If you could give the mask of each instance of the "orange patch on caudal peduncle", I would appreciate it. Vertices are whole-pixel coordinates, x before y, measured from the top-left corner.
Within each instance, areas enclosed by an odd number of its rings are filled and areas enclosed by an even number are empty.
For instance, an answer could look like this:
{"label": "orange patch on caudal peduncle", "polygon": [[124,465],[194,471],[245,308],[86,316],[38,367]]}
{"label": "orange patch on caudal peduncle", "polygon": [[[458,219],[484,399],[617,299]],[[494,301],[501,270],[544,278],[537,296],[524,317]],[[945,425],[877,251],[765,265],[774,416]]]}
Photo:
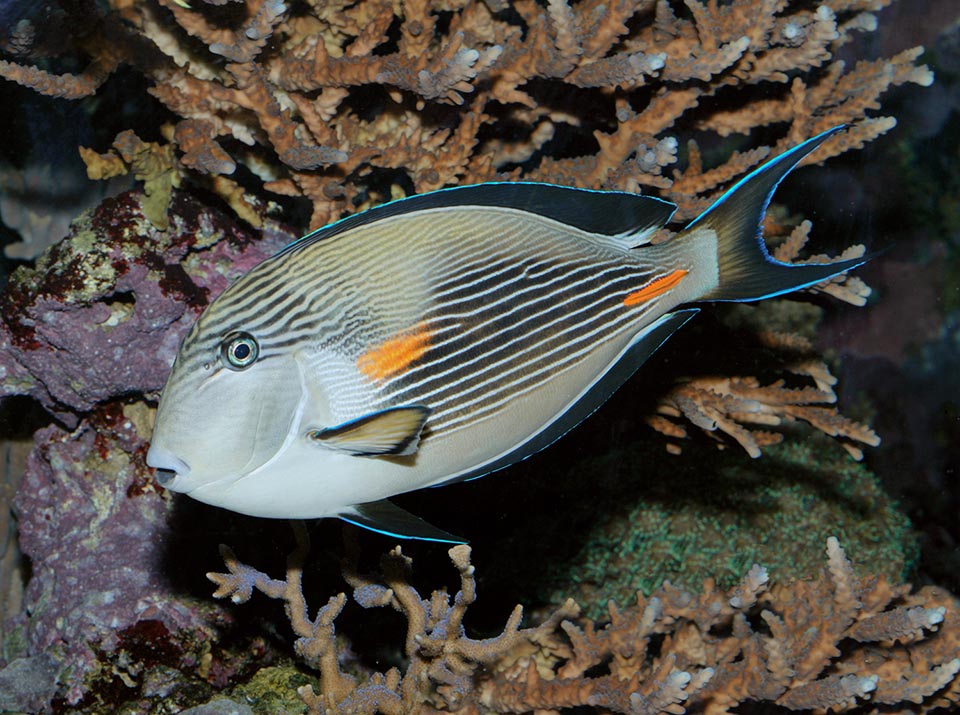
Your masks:
{"label": "orange patch on caudal peduncle", "polygon": [[624,306],[633,306],[659,296],[675,288],[688,273],[688,271],[683,269],[677,269],[669,274],[656,279],[641,289],[628,294],[623,301]]}
{"label": "orange patch on caudal peduncle", "polygon": [[420,325],[410,331],[389,339],[379,345],[370,347],[357,358],[357,366],[361,373],[372,380],[382,380],[400,373],[426,353],[430,346],[431,333],[427,330],[425,325]]}

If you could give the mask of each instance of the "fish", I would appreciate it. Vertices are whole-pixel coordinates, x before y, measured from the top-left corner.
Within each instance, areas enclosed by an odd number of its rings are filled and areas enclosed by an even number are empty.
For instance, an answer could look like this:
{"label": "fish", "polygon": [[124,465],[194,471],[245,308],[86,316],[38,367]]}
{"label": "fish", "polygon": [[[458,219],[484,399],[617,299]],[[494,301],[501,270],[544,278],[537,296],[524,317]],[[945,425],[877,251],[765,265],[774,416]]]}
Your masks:
{"label": "fish", "polygon": [[147,461],[162,486],[209,504],[257,517],[299,519],[333,517],[391,536],[457,543],[464,541],[388,501],[397,494],[482,477],[541,451],[589,416],[707,302],[762,300],[811,286],[863,264],[867,257],[800,266],[775,261],[766,250],[760,226],[777,185],[800,160],[845,127],[838,126],[795,146],[748,174],[669,241],[651,242],[652,236],[672,218],[676,205],[650,196],[528,182],[493,182],[449,188],[396,200],[347,217],[303,237],[250,270],[208,305],[183,340],[159,400]]}

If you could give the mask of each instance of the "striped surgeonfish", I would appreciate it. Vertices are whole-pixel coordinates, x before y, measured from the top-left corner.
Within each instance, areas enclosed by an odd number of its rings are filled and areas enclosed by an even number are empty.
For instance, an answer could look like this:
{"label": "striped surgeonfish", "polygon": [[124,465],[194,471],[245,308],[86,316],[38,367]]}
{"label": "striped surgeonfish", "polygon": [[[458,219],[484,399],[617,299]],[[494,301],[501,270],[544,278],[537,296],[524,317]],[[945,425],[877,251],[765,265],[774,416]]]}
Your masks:
{"label": "striped surgeonfish", "polygon": [[784,153],[744,178],[670,241],[650,245],[649,237],[669,220],[676,206],[653,197],[531,183],[491,183],[447,189],[395,201],[351,216],[304,237],[251,270],[209,305],[183,342],[161,397],[147,461],[166,488],[248,515],[290,518],[334,517],[395,536],[454,541],[458,540],[386,501],[392,495],[481,476],[542,450],[593,412],[676,330],[696,314],[695,301],[755,301],[810,286],[859,265],[864,259],[802,265],[781,264],[767,255],[759,228],[773,190],[796,163],[842,127],[836,127]]}

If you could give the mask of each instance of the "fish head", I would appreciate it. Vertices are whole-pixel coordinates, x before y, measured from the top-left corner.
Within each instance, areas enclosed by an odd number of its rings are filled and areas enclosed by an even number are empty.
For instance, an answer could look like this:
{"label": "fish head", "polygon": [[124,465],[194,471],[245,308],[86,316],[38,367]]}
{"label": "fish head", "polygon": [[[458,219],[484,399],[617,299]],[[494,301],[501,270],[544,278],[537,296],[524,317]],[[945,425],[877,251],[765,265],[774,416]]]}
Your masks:
{"label": "fish head", "polygon": [[166,488],[185,493],[216,483],[229,484],[262,468],[278,457],[296,437],[307,398],[301,372],[292,353],[279,346],[270,346],[268,337],[249,332],[237,326],[207,330],[203,315],[181,346],[161,396],[146,463],[157,470],[158,481]]}

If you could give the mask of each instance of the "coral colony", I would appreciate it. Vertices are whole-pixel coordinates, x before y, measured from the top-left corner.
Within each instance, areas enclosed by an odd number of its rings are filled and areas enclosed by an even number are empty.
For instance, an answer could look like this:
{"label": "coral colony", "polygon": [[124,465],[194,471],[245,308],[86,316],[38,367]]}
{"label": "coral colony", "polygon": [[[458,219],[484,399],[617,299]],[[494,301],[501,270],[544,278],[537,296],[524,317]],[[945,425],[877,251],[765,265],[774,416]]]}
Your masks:
{"label": "coral colony", "polygon": [[[889,3],[884,0],[838,0],[816,6],[780,0],[580,3],[492,2],[317,2],[294,6],[273,0],[248,0],[241,14],[231,4],[115,1],[80,48],[90,61],[82,74],[57,76],[27,64],[0,61],[0,74],[51,96],[88,96],[122,63],[139,67],[152,82],[150,92],[180,119],[164,130],[175,151],[174,169],[203,177],[248,220],[254,218],[232,176],[241,162],[263,179],[269,192],[309,198],[313,208],[311,227],[316,229],[367,201],[380,172],[391,170],[405,174],[404,191],[418,193],[450,185],[520,178],[582,187],[640,191],[653,189],[680,206],[677,222],[694,219],[721,185],[777,153],[837,124],[852,124],[851,131],[833,139],[815,156],[818,162],[863,145],[896,125],[891,117],[868,117],[887,88],[906,82],[930,84],[932,74],[914,63],[922,48],[850,68],[831,56],[856,35],[877,25],[872,12]],[[705,170],[695,145],[685,167],[677,166],[679,146],[671,130],[698,130],[725,136],[773,126],[785,127],[774,144],[735,153],[724,165]],[[134,165],[129,151],[119,147],[101,161],[85,152],[91,171],[106,175]]]}
{"label": "coral colony", "polygon": [[[286,579],[276,580],[238,561],[228,548],[221,549],[229,573],[207,574],[219,586],[215,594],[244,604],[256,590],[283,602],[297,638],[296,652],[320,672],[319,685],[303,685],[299,691],[310,712],[352,714],[437,712],[482,713],[523,713],[585,706],[626,715],[681,714],[687,706],[715,715],[750,701],[772,703],[791,710],[843,712],[857,707],[859,698],[869,697],[876,705],[923,703],[917,712],[956,704],[960,646],[955,625],[929,641],[923,633],[943,625],[948,607],[956,620],[955,601],[941,589],[927,588],[914,595],[882,578],[857,580],[842,548],[833,537],[826,544],[827,566],[816,579],[771,587],[765,570],[755,565],[734,588],[722,593],[709,580],[697,596],[666,585],[621,610],[611,603],[603,624],[579,618],[579,607],[571,598],[536,627],[521,628],[522,608],[514,609],[501,635],[478,641],[467,636],[462,621],[477,594],[468,545],[451,548],[448,554],[460,576],[460,589],[452,599],[442,590],[424,598],[409,583],[413,562],[397,547],[381,560],[382,577],[360,575],[348,557],[343,572],[357,604],[366,609],[390,606],[407,618],[406,669],[374,674],[362,682],[342,671],[334,625],[347,600],[344,593],[331,597],[312,619],[300,585],[307,543],[301,530],[299,547],[288,558]],[[881,641],[901,643],[883,656]],[[896,672],[896,678],[882,678],[881,672]]]}
{"label": "coral colony", "polygon": [[[241,274],[300,234],[278,225],[276,201],[306,204],[311,228],[398,196],[467,183],[520,180],[647,193],[676,202],[678,226],[695,217],[735,180],[785,149],[840,123],[849,127],[828,140],[814,158],[819,162],[860,147],[891,129],[896,120],[878,115],[879,97],[893,85],[933,81],[917,47],[888,59],[845,65],[836,52],[859,34],[872,31],[885,0],[730,0],[640,0],[636,2],[459,0],[445,2],[224,0],[80,1],[73,34],[50,43],[36,18],[21,21],[5,43],[0,75],[43,94],[71,99],[92,96],[122,66],[145,77],[151,95],[167,109],[164,126],[129,130],[81,152],[92,178],[131,174],[144,187],[107,200],[74,223],[67,238],[11,277],[0,298],[0,395],[30,395],[58,420],[38,432],[15,502],[21,547],[32,563],[20,608],[3,625],[0,709],[37,712],[175,711],[221,697],[250,700],[252,673],[272,662],[261,639],[233,652],[219,635],[253,606],[231,611],[172,584],[156,545],[170,542],[174,505],[144,465],[156,396],[183,335],[203,308]],[[719,714],[751,701],[801,711],[885,709],[922,713],[960,703],[960,602],[935,586],[914,591],[885,577],[856,572],[836,540],[827,541],[827,569],[811,580],[780,583],[755,566],[728,592],[708,580],[697,590],[661,583],[615,607],[599,594],[588,619],[571,599],[533,625],[522,625],[518,606],[499,635],[479,640],[464,630],[466,610],[478,608],[469,547],[450,550],[460,590],[423,597],[410,583],[410,561],[398,548],[383,558],[380,576],[363,575],[349,558],[343,572],[354,596],[335,595],[312,616],[301,586],[307,546],[303,534],[283,579],[275,580],[224,550],[227,574],[211,574],[219,595],[241,604],[256,591],[285,603],[301,664],[290,711],[397,715],[417,712],[518,713],[576,708],[641,715],[699,710]],[[782,424],[798,420],[838,439],[855,457],[878,436],[836,410],[833,377],[804,334],[767,326],[753,332],[769,349],[765,375],[696,375],[662,394],[648,419],[684,461],[700,429],[755,456],[783,437]],[[338,623],[349,609],[390,606],[407,622],[402,665],[376,672],[354,659]],[[781,260],[826,260],[803,254],[812,227],[771,211],[764,230]],[[814,289],[860,305],[870,290],[855,277],[841,277]],[[720,163],[710,150],[720,137],[738,141]],[[55,52],[79,64],[77,73],[58,72]],[[200,196],[220,198],[229,209],[206,206]]]}

